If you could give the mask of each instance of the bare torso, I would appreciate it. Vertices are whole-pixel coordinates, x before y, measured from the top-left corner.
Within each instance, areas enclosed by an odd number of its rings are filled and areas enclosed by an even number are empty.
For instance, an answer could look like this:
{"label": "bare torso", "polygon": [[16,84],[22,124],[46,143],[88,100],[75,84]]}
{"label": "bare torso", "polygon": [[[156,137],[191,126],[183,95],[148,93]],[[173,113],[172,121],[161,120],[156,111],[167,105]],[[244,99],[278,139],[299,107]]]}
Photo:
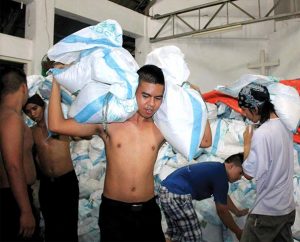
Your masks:
{"label": "bare torso", "polygon": [[[23,126],[24,126],[23,133],[24,142],[23,147],[23,161],[22,159],[26,180],[27,184],[30,185],[34,183],[36,179],[36,173],[35,166],[33,160],[32,153],[33,139],[31,130],[24,123]],[[6,171],[4,167],[4,164],[1,155],[0,164],[0,188],[10,187]],[[7,115],[16,115],[16,118],[22,119],[22,116],[18,114],[14,113],[11,113],[14,111],[8,110],[1,110],[0,119],[0,123],[1,129],[5,128],[6,124],[5,123],[5,117],[7,117]],[[10,142],[9,140],[3,141],[1,139],[1,142]]]}
{"label": "bare torso", "polygon": [[51,177],[55,177],[63,175],[73,170],[73,166],[71,157],[69,143],[70,145],[69,136],[60,135],[56,138],[48,137],[48,132],[46,126],[40,127],[36,125],[32,128],[34,140],[37,150],[38,157],[37,161],[40,168],[43,173],[47,176]]}
{"label": "bare torso", "polygon": [[105,143],[107,159],[108,160],[104,189],[104,195],[109,198],[126,202],[140,202],[150,200],[154,195],[154,181],[153,174],[154,164],[156,160],[159,149],[164,140],[162,135],[158,129],[154,124],[152,120],[145,120],[139,123],[135,120],[130,119],[123,123],[112,123],[108,125],[107,134],[105,133],[101,135]]}

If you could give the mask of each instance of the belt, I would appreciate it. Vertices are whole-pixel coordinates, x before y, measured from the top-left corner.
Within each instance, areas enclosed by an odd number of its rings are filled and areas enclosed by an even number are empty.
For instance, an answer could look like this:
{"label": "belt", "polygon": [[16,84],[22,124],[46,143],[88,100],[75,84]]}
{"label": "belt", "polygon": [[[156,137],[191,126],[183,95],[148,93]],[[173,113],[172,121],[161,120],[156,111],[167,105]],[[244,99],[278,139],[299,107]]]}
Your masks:
{"label": "belt", "polygon": [[74,176],[75,178],[76,176],[76,174],[74,170],[72,170],[60,176],[54,177],[50,177],[43,174],[40,176],[40,180],[47,182],[52,182],[50,183],[57,182],[67,180]]}
{"label": "belt", "polygon": [[130,206],[130,210],[136,212],[138,212],[142,210],[143,208],[143,204],[131,204]]}
{"label": "belt", "polygon": [[105,202],[108,206],[121,207],[127,209],[131,210],[129,211],[137,212],[142,211],[145,207],[150,205],[154,202],[153,201],[155,202],[155,197],[154,197],[148,201],[144,202],[132,203],[128,203],[111,199],[106,197],[102,195],[102,202]]}

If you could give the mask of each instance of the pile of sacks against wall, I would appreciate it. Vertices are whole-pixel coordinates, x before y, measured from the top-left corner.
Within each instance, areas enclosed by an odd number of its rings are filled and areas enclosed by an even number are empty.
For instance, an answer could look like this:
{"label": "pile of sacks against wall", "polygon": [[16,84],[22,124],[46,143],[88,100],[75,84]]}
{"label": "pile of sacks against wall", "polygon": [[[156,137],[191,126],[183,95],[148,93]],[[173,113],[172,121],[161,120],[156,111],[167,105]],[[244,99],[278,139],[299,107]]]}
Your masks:
{"label": "pile of sacks against wall", "polygon": [[[137,83],[136,74],[137,66],[132,58],[120,48],[120,29],[114,21],[106,21],[100,24],[75,33],[60,42],[60,51],[54,52],[55,48],[49,50],[48,54],[51,59],[67,64],[74,63],[69,67],[62,69],[51,69],[52,73],[66,89],[63,102],[67,104],[65,113],[74,118],[79,122],[99,122],[124,121],[134,113],[136,103],[133,97]],[[154,169],[155,183],[157,188],[161,180],[177,168],[188,164],[205,161],[222,161],[230,155],[243,150],[243,131],[248,121],[245,122],[241,116],[223,104],[208,104],[208,114],[211,124],[213,136],[213,143],[210,148],[203,150],[197,149],[203,136],[203,132],[207,115],[204,102],[194,90],[178,86],[188,79],[189,72],[185,65],[182,54],[176,46],[157,49],[147,56],[147,64],[155,64],[161,67],[166,77],[166,91],[164,99],[170,101],[169,97],[175,96],[177,105],[172,106],[177,110],[184,104],[182,110],[186,113],[186,103],[191,103],[190,115],[180,115],[184,118],[181,124],[189,123],[189,131],[180,141],[172,142],[172,136],[168,136],[172,131],[167,129],[171,126],[166,124],[170,117],[179,117],[169,107],[174,102],[164,102],[154,118],[155,122],[170,143],[166,143],[160,150]],[[103,141],[96,136],[90,141],[73,142],[70,147],[75,170],[79,180],[80,193],[79,210],[79,235],[80,241],[99,241],[99,229],[97,223],[106,166],[106,160]],[[223,226],[216,213],[212,198],[199,202],[194,203],[203,229],[204,239],[208,241],[236,241],[235,236]],[[230,185],[230,192],[234,201],[239,207],[251,207],[255,197],[255,183],[242,180]],[[49,77],[36,84],[34,93],[39,92],[46,100],[51,86],[51,78]],[[295,200],[300,201],[298,172],[295,176]],[[79,97],[84,97],[97,87],[99,87],[90,101],[84,103]],[[299,218],[297,215],[293,233],[294,237],[299,239]],[[295,143],[295,167],[299,167],[299,146]],[[105,27],[109,29],[112,33],[107,36],[103,36]],[[199,150],[201,154],[196,160],[192,159]],[[240,218],[238,222],[243,225],[245,218]],[[81,74],[80,83],[74,83]],[[89,63],[89,68],[84,67],[83,63]],[[93,68],[98,65],[102,67],[95,70]],[[123,63],[129,57],[129,62]],[[113,102],[116,106],[110,108]],[[165,229],[166,224],[164,219],[163,224]],[[71,95],[78,92],[77,96]],[[73,112],[78,107],[79,111]],[[177,125],[174,130],[179,130]],[[91,36],[84,38],[86,34]],[[99,71],[103,67],[104,72]],[[176,96],[181,95],[182,99]],[[99,33],[102,37],[97,36]]]}

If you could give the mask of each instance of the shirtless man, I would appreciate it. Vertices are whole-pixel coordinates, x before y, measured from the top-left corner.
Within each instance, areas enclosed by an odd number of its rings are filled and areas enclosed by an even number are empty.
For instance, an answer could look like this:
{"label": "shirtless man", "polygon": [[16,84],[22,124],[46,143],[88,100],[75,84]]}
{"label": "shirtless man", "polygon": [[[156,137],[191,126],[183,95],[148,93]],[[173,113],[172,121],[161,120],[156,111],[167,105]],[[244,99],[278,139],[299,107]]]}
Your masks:
{"label": "shirtless man", "polygon": [[[158,152],[161,146],[164,142],[164,138],[159,130],[154,123],[152,117],[161,105],[164,92],[164,77],[161,69],[153,65],[146,65],[138,70],[139,78],[139,83],[136,93],[136,98],[138,106],[137,113],[126,121],[121,123],[111,123],[107,125],[106,130],[99,124],[81,124],[72,119],[65,120],[62,114],[60,103],[59,86],[57,82],[53,82],[52,92],[49,105],[49,127],[53,132],[62,133],[66,135],[81,136],[86,136],[97,134],[104,140],[107,159],[107,167],[103,194],[99,214],[99,223],[101,234],[101,242],[110,241],[165,241],[161,226],[161,215],[159,207],[156,203],[154,193],[154,184],[153,171]],[[205,137],[203,140],[203,146],[210,145],[211,138]]]}
{"label": "shirtless man", "polygon": [[73,167],[69,145],[70,141],[68,136],[60,135],[56,135],[50,136],[46,125],[44,113],[45,113],[45,103],[39,95],[36,94],[29,98],[23,109],[28,116],[37,123],[32,128],[33,137],[37,152],[37,162],[41,171],[39,197],[41,209],[45,222],[45,241],[78,241],[77,229],[78,227],[78,210],[79,190],[77,177]]}
{"label": "shirtless man", "polygon": [[22,106],[26,103],[28,96],[27,82],[25,73],[18,69],[10,68],[1,69],[0,80],[0,171],[0,241],[17,241],[28,240],[34,233],[36,225],[35,219],[33,213],[32,196],[30,186],[36,181],[36,172],[31,151],[33,143],[32,134],[30,130],[24,123],[22,115]]}

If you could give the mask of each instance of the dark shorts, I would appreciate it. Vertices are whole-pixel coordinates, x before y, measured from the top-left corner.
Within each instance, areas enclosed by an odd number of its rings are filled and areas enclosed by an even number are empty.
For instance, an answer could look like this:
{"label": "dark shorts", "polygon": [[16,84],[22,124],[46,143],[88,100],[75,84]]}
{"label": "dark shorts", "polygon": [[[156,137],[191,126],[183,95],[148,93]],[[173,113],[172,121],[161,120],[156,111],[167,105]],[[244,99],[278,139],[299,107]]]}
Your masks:
{"label": "dark shorts", "polygon": [[155,197],[146,202],[140,203],[127,203],[110,199],[105,197],[102,194],[102,201],[100,206],[99,217],[100,236],[101,242],[112,241],[146,241],[165,242],[165,240],[161,225],[161,214],[159,206],[157,205]]}
{"label": "dark shorts", "polygon": [[45,224],[45,241],[70,241],[74,242],[78,241],[78,213],[79,191],[78,180],[74,170],[66,174],[56,178],[52,178],[41,175],[40,180],[40,188],[39,195],[40,205]]}
{"label": "dark shorts", "polygon": [[286,215],[278,216],[259,215],[255,214],[250,214],[247,219],[243,232],[242,237],[240,241],[243,242],[256,242],[260,241],[265,242],[293,242],[293,238],[291,228],[294,222],[295,218],[295,210],[290,213]]}
{"label": "dark shorts", "polygon": [[1,188],[0,191],[0,241],[40,241],[39,232],[38,215],[34,206],[33,205],[32,191],[29,185],[27,188],[29,198],[36,222],[36,229],[31,239],[25,239],[19,236],[20,220],[20,212],[19,207],[12,192],[11,188]]}

